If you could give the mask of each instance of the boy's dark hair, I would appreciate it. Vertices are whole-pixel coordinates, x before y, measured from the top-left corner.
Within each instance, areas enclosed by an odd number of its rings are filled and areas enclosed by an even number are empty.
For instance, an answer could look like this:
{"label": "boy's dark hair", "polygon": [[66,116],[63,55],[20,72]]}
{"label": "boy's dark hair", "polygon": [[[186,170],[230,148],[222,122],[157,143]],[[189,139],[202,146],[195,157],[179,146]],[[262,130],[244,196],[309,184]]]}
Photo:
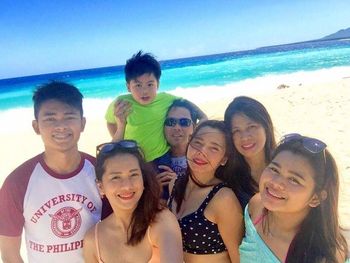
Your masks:
{"label": "boy's dark hair", "polygon": [[166,114],[167,117],[169,113],[173,108],[177,108],[178,107],[187,109],[190,113],[193,124],[196,124],[199,119],[198,113],[197,111],[189,101],[185,99],[177,99],[173,101],[173,102],[169,107]]}
{"label": "boy's dark hair", "polygon": [[80,111],[81,116],[83,116],[83,111],[82,102],[83,96],[79,90],[74,86],[70,84],[63,82],[55,81],[40,86],[34,91],[32,99],[34,104],[34,113],[35,119],[38,119],[38,114],[41,107],[43,103],[49,100],[55,100],[68,105]]}
{"label": "boy's dark hair", "polygon": [[131,79],[132,80],[146,73],[150,74],[152,73],[158,81],[158,83],[161,75],[161,68],[159,63],[152,54],[148,53],[143,53],[141,49],[138,53],[134,54],[131,58],[127,60],[124,70],[125,76],[125,78],[128,84],[129,83]]}

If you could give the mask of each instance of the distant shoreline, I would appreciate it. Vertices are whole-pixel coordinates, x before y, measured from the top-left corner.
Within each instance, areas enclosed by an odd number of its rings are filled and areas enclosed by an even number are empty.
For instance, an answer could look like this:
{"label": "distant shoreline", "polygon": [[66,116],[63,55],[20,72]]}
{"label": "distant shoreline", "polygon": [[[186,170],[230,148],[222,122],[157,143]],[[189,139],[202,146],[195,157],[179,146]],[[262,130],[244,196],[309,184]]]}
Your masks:
{"label": "distant shoreline", "polygon": [[[179,61],[185,61],[200,60],[203,58],[207,58],[224,56],[233,55],[237,55],[252,51],[257,51],[261,50],[263,51],[268,48],[285,47],[302,44],[321,42],[329,42],[341,40],[346,41],[350,40],[350,36],[345,38],[323,39],[319,39],[304,41],[282,44],[275,45],[265,46],[244,50],[230,51],[221,53],[211,54],[207,54],[189,57],[172,58],[164,60],[160,60],[162,67],[166,67],[168,63],[169,64],[175,63]],[[118,71],[122,71],[125,65],[114,65],[112,66],[107,66],[95,68],[79,69],[75,69],[59,72],[43,73],[41,74],[12,77],[0,79],[0,86],[8,84],[14,84],[18,83],[22,81],[40,78],[44,80],[50,79],[54,79],[55,76],[68,75],[77,74],[78,75],[83,72],[94,71],[98,70],[102,72],[112,70]]]}
{"label": "distant shoreline", "polygon": [[350,40],[350,36],[344,38],[344,37],[329,39],[318,39],[305,41],[289,43],[285,44],[281,44],[269,46],[265,46],[257,48],[256,49],[256,50],[268,48],[275,47],[288,46],[302,44],[318,42],[328,42],[342,40],[340,41],[345,41]]}

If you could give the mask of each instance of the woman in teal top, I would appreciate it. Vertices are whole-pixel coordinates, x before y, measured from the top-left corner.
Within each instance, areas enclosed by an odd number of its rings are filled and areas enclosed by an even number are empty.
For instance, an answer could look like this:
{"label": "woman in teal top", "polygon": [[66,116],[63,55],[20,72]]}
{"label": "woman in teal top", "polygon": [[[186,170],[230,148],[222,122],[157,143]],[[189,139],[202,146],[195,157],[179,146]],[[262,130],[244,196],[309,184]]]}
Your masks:
{"label": "woman in teal top", "polygon": [[272,160],[263,172],[259,184],[259,193],[252,198],[245,210],[245,219],[246,235],[240,246],[240,263],[252,262],[257,263],[262,262],[267,263],[290,262],[301,263],[334,263],[345,262],[349,252],[345,238],[341,235],[338,219],[338,201],[339,181],[337,169],[334,159],[326,148],[326,144],[316,139],[295,134],[291,134],[284,137],[272,156]]}

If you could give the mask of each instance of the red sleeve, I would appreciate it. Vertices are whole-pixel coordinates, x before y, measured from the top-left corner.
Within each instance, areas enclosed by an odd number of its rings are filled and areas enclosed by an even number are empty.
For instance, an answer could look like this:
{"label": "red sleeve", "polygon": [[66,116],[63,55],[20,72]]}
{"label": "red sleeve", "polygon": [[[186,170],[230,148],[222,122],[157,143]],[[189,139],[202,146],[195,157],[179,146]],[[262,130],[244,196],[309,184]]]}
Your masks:
{"label": "red sleeve", "polygon": [[30,177],[35,167],[38,163],[42,157],[42,155],[38,155],[24,163],[12,172],[5,180],[0,190],[0,235],[9,236],[20,236],[22,232],[24,224],[23,207],[24,199]]}
{"label": "red sleeve", "polygon": [[96,158],[92,156],[89,154],[82,152],[80,152],[83,158],[86,159],[91,162],[91,163],[95,168],[96,164]]}

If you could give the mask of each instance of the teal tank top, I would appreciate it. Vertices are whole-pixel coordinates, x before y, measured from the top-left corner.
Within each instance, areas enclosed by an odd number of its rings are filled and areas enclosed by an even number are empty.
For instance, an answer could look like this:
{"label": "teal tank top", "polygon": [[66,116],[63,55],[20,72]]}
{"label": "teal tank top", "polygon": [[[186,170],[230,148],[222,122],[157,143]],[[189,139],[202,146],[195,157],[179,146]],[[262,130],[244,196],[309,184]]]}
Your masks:
{"label": "teal tank top", "polygon": [[248,210],[248,204],[245,208],[244,217],[246,233],[239,248],[240,258],[240,263],[279,263],[281,262],[274,254],[261,238],[256,229],[250,217]]}
{"label": "teal tank top", "polygon": [[[282,263],[275,255],[261,238],[256,229],[250,217],[248,209],[248,204],[245,208],[244,217],[246,233],[239,248],[240,258],[240,262],[243,263]],[[350,257],[344,262],[346,263],[350,263]]]}

